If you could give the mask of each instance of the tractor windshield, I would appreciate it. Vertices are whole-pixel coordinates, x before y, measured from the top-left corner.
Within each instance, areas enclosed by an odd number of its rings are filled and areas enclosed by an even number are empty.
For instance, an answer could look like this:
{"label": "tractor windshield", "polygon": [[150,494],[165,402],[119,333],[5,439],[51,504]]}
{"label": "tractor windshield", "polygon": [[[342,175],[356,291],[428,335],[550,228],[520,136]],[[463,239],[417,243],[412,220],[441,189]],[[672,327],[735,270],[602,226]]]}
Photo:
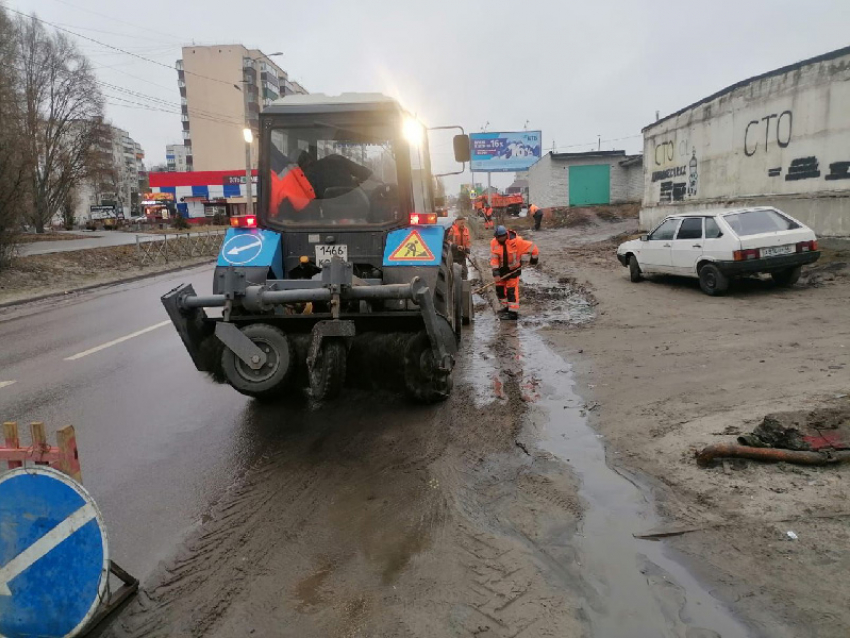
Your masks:
{"label": "tractor windshield", "polygon": [[388,126],[363,124],[352,126],[341,126],[316,122],[311,125],[272,128],[269,140],[269,164],[270,176],[267,217],[271,225],[291,226],[360,225],[395,225],[406,218],[406,193],[399,194],[398,157],[400,151]]}

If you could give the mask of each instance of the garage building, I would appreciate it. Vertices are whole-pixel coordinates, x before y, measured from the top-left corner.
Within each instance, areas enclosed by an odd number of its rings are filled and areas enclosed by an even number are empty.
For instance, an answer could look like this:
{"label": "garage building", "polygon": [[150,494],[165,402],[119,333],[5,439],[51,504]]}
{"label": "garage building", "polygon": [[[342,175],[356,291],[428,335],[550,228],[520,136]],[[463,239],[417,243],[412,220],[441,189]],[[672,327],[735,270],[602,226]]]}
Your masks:
{"label": "garage building", "polygon": [[774,205],[804,222],[822,236],[850,236],[850,46],[748,79],[703,99],[644,128],[644,192],[640,226],[651,229],[666,215],[722,207]]}
{"label": "garage building", "polygon": [[643,189],[642,155],[629,156],[622,150],[577,153],[548,153],[532,166],[528,172],[529,197],[531,202],[543,208],[556,207],[602,205],[641,201]]}

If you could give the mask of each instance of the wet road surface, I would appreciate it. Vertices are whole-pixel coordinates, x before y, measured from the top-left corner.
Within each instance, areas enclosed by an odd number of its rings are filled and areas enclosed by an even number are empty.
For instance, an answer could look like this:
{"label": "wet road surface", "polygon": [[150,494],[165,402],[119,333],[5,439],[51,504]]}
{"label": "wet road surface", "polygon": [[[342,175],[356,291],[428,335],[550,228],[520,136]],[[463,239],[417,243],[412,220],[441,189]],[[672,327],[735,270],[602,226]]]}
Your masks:
{"label": "wet road surface", "polygon": [[11,310],[0,316],[0,420],[18,420],[28,445],[28,422],[43,420],[52,442],[54,430],[68,423],[75,425],[82,466],[83,482],[101,507],[108,527],[112,554],[116,561],[138,577],[146,576],[159,560],[170,555],[176,543],[200,517],[204,507],[226,488],[257,453],[261,442],[244,428],[249,402],[229,388],[212,383],[194,369],[175,330],[168,323],[159,296],[182,281],[191,281],[199,291],[211,288],[211,266],[106,289],[70,302],[55,302]]}
{"label": "wet road surface", "polygon": [[355,636],[597,636],[601,638],[745,638],[747,630],[656,543],[631,538],[655,524],[650,502],[639,482],[608,469],[601,443],[584,421],[584,404],[575,392],[569,364],[549,350],[535,331],[536,327],[586,321],[589,304],[562,284],[529,273],[529,303],[557,295],[554,310],[518,324],[500,323],[482,307],[474,328],[467,331],[452,397],[441,406],[414,406],[393,395],[349,391],[337,402],[317,407],[303,399],[273,406],[254,403],[195,372],[174,330],[164,322],[159,296],[179,282],[192,282],[200,294],[210,291],[211,267],[118,287],[34,313],[0,317],[0,410],[3,419],[44,420],[50,432],[69,421],[77,427],[84,482],[105,512],[114,559],[143,579],[144,590],[108,631],[116,636],[243,635]]}

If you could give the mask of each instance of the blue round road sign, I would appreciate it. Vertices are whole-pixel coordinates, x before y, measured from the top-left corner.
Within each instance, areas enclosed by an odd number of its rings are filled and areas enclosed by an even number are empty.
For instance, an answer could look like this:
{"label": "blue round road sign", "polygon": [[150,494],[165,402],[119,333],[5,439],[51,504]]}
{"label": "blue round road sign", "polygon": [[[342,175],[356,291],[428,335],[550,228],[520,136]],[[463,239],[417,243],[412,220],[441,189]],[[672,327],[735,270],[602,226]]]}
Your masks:
{"label": "blue round road sign", "polygon": [[225,242],[221,250],[222,257],[229,263],[233,265],[240,265],[248,263],[259,256],[263,249],[263,242],[261,234],[247,233],[240,233],[235,235]]}
{"label": "blue round road sign", "polygon": [[0,601],[0,636],[12,638],[37,636],[47,638],[67,638],[77,635],[93,616],[105,595],[108,579],[108,557],[106,532],[100,512],[85,489],[63,473],[46,467],[16,469],[0,475]]}

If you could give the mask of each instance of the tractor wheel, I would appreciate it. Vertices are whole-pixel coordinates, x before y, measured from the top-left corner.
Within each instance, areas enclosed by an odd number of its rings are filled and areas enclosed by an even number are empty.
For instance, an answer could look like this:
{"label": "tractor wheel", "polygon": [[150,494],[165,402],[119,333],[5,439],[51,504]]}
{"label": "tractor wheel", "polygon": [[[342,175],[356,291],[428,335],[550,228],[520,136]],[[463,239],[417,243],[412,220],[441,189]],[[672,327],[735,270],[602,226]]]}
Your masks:
{"label": "tractor wheel", "polygon": [[270,325],[257,323],[248,325],[240,330],[256,345],[265,352],[268,361],[258,370],[254,370],[237,357],[233,351],[224,346],[221,358],[221,363],[223,374],[232,387],[243,394],[258,398],[268,398],[278,394],[287,383],[294,368],[291,364],[293,359],[291,343],[284,332]]}
{"label": "tractor wheel", "polygon": [[446,374],[437,371],[429,339],[425,332],[419,332],[411,339],[405,353],[404,367],[405,387],[408,397],[415,401],[422,403],[434,403],[446,400],[450,395],[453,383],[451,373]]}
{"label": "tractor wheel", "polygon": [[465,280],[463,284],[462,319],[463,325],[469,325],[472,321],[474,317],[474,306],[472,296],[471,283]]}
{"label": "tractor wheel", "polygon": [[463,290],[462,267],[458,264],[453,264],[453,291],[454,289],[453,302],[454,331],[459,343],[462,334],[463,318]]}
{"label": "tractor wheel", "polygon": [[320,401],[337,398],[342,390],[346,376],[347,350],[344,340],[340,338],[324,338],[318,355],[309,373],[310,387],[313,400]]}
{"label": "tractor wheel", "polygon": [[441,263],[437,275],[433,296],[435,309],[438,314],[448,319],[452,316],[449,311],[450,309],[450,296],[452,293],[450,289],[451,270],[450,272],[451,254],[447,244],[443,247]]}

